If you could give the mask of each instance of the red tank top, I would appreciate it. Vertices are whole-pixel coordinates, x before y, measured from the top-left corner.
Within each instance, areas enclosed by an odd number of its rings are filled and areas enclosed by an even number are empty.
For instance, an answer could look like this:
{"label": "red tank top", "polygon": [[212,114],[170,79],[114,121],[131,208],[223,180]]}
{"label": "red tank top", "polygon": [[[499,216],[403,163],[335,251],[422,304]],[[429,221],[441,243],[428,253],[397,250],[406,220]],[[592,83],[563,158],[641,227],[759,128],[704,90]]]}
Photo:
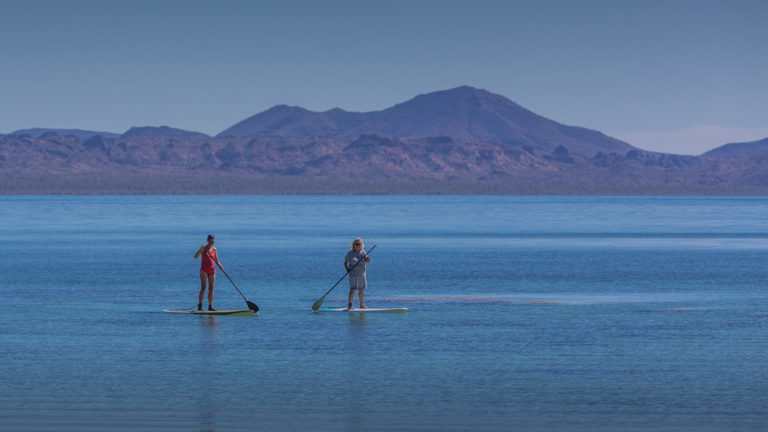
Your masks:
{"label": "red tank top", "polygon": [[214,260],[210,257],[212,256],[215,258],[217,256],[215,246],[209,251],[204,251],[201,257],[201,262],[200,271],[204,272],[210,275],[215,274],[216,268],[215,270],[215,265]]}

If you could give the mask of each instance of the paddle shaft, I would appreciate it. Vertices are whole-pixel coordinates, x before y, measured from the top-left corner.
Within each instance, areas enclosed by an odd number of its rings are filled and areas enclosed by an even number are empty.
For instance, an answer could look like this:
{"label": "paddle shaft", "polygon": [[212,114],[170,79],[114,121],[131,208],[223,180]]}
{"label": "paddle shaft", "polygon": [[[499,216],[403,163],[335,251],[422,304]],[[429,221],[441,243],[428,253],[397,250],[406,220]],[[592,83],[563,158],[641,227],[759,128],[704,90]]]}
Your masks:
{"label": "paddle shaft", "polygon": [[218,262],[213,257],[207,249],[206,253],[214,263],[216,263],[219,268],[224,274],[246,303],[248,305],[249,309],[252,309],[251,304],[245,297],[239,289],[234,282],[224,270]]}
{"label": "paddle shaft", "polygon": [[322,301],[338,284],[342,282],[353,269],[364,260],[368,258],[369,254],[377,247],[374,244],[365,255],[363,259],[354,264],[350,269],[349,272],[345,273],[323,296],[315,303],[319,307],[318,303],[322,303]]}

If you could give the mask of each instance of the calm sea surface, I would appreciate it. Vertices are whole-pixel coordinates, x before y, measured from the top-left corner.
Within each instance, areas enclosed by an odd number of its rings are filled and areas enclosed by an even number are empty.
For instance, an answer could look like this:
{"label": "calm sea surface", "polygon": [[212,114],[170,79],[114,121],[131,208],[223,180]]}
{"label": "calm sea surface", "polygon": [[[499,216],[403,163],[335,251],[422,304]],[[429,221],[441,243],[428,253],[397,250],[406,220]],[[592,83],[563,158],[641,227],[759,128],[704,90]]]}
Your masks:
{"label": "calm sea surface", "polygon": [[[533,197],[487,196],[0,196],[1,281],[0,353],[0,430],[7,431],[660,431],[766,431],[768,411],[768,197]],[[192,257],[209,232],[215,234],[222,264],[247,298],[262,307],[254,317],[209,317],[162,313],[162,309],[189,308],[197,303],[199,261]],[[309,307],[343,275],[343,257],[356,236],[377,247],[368,268],[368,307],[409,307],[406,314],[313,313]],[[220,272],[214,306],[220,309],[243,308],[245,303]],[[324,305],[346,305],[346,280],[326,300]]]}

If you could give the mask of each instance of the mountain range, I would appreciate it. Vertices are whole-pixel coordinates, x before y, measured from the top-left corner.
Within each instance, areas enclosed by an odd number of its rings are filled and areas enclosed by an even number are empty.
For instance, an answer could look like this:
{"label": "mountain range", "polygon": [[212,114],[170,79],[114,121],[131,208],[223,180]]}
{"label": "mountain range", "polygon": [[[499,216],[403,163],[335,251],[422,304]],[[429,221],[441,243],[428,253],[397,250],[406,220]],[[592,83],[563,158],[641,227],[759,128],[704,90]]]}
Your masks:
{"label": "mountain range", "polygon": [[528,146],[536,150],[553,151],[559,144],[568,147],[570,151],[590,157],[599,151],[610,152],[625,152],[632,149],[630,145],[592,130],[560,124],[536,114],[502,96],[478,89],[464,86],[458,88],[418,96],[410,100],[381,111],[358,113],[345,111],[337,108],[323,112],[312,112],[299,107],[280,105],[246,119],[220,133],[216,137],[251,137],[293,139],[320,137],[342,140],[352,140],[362,135],[374,135],[404,138],[423,138],[445,136],[455,140],[466,141],[493,142],[520,148]]}
{"label": "mountain range", "polygon": [[536,114],[500,95],[465,86],[422,95],[378,112],[349,112],[336,108],[322,113],[280,104],[237,123],[214,136],[167,127],[134,127],[122,134],[66,129],[27,129],[0,136],[0,193],[559,193],[768,193],[768,138],[752,143],[728,144],[697,157],[648,152],[594,130],[561,124]]}
{"label": "mountain range", "polygon": [[74,129],[63,129],[41,128],[31,128],[29,129],[22,129],[14,131],[9,135],[29,135],[36,138],[50,133],[67,136],[74,136],[83,139],[88,139],[96,135],[100,135],[106,138],[117,138],[121,136],[118,134],[109,132]]}

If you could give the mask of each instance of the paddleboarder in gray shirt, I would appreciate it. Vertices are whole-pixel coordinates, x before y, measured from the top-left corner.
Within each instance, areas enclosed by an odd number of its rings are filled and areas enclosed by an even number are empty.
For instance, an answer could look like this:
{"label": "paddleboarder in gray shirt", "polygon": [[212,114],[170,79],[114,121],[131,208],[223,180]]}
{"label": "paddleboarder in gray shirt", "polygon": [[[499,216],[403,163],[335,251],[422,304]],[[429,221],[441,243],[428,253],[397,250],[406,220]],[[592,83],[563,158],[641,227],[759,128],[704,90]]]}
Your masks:
{"label": "paddleboarder in gray shirt", "polygon": [[348,304],[348,309],[353,309],[352,304],[355,290],[357,290],[361,309],[368,309],[364,304],[364,292],[367,287],[366,272],[366,265],[371,261],[364,250],[364,244],[361,238],[357,238],[350,244],[351,250],[345,255],[344,266],[348,273],[350,286]]}

